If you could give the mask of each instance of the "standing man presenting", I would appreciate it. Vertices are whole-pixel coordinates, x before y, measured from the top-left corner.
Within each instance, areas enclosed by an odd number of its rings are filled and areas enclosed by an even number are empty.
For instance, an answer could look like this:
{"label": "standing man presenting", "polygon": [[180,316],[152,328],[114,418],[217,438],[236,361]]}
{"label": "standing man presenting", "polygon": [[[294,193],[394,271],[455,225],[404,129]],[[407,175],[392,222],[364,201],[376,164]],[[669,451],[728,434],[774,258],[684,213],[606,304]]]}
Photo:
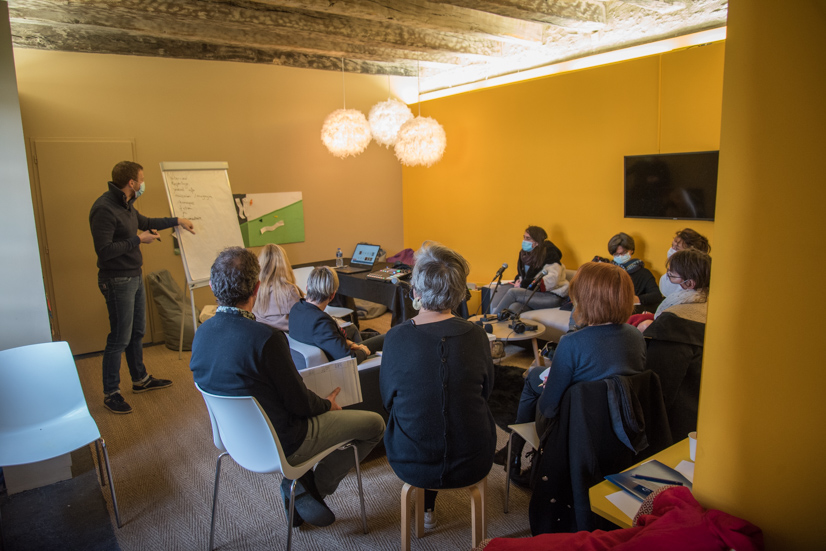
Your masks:
{"label": "standing man presenting", "polygon": [[114,413],[127,414],[133,411],[119,391],[121,356],[124,350],[132,381],[132,390],[136,393],[168,387],[173,383],[169,380],[156,379],[147,373],[143,362],[142,345],[146,321],[145,295],[141,272],[142,260],[140,246],[161,239],[156,231],[179,225],[194,234],[192,221],[181,218],[146,218],[135,209],[133,203],[145,190],[143,167],[135,162],[122,161],[113,168],[109,189],[92,206],[89,217],[99,271],[98,285],[106,301],[109,316],[110,328],[103,357],[103,376],[104,406]]}

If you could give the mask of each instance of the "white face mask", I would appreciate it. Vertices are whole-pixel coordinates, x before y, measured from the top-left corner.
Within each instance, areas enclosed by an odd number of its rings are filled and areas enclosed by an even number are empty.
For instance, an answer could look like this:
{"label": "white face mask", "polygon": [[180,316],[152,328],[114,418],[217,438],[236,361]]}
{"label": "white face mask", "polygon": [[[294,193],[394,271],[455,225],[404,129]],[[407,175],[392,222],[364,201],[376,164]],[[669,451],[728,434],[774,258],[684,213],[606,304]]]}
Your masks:
{"label": "white face mask", "polygon": [[625,264],[626,263],[631,259],[631,255],[629,253],[625,253],[621,255],[615,255],[613,258],[615,263],[621,265]]}
{"label": "white face mask", "polygon": [[670,258],[673,254],[677,252],[677,250],[672,247],[668,250],[667,254],[667,258]]}

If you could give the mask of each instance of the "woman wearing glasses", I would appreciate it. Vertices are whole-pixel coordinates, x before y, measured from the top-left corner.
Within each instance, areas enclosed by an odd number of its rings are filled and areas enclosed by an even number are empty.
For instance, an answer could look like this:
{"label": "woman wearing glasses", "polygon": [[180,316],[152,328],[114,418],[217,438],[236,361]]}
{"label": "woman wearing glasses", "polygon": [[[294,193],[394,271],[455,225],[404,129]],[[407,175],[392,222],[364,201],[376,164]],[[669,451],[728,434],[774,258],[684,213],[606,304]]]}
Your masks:
{"label": "woman wearing glasses", "polygon": [[711,256],[696,249],[685,249],[674,253],[667,262],[667,277],[672,284],[678,286],[678,290],[667,296],[656,312],[654,321],[641,328],[647,341],[647,352],[646,367],[659,375],[672,433],[675,439],[679,439],[696,429],[700,380],[711,266]]}

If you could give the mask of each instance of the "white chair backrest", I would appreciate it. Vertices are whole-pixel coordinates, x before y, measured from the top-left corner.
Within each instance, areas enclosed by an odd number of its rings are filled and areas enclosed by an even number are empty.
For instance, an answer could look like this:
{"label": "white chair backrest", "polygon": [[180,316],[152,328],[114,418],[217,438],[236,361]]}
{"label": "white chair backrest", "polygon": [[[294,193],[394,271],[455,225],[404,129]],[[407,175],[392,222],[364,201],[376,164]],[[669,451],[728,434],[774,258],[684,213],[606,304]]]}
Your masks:
{"label": "white chair backrest", "polygon": [[[53,342],[36,344],[0,351],[0,455],[3,459],[1,465],[13,465],[30,463],[61,455],[100,438],[100,433],[89,412],[68,342]],[[26,431],[35,431],[49,437],[28,443],[24,447],[17,444],[10,450],[3,437]],[[61,419],[73,420],[72,430],[59,430]],[[87,422],[76,422],[85,417]]]}
{"label": "white chair backrest", "polygon": [[329,362],[325,353],[318,347],[300,342],[293,339],[287,335],[288,340],[294,362],[299,371],[306,368],[318,366]]}
{"label": "white chair backrest", "polygon": [[281,472],[288,478],[294,479],[291,467],[287,462],[278,437],[268,418],[255,398],[250,396],[236,397],[218,396],[205,391],[196,385],[201,393],[214,420],[213,431],[217,425],[219,437],[214,437],[214,441],[220,441],[223,447],[238,464],[250,471],[261,473]]}
{"label": "white chair backrest", "polygon": [[296,279],[296,284],[306,295],[306,290],[307,282],[309,275],[312,271],[314,267],[302,267],[292,269]]}

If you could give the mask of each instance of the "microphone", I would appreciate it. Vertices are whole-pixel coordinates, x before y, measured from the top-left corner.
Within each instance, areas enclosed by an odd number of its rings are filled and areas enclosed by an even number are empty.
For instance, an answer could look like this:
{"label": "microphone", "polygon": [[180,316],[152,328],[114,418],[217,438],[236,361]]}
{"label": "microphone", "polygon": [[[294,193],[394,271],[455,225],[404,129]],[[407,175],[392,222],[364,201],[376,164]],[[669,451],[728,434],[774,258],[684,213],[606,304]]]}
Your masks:
{"label": "microphone", "polygon": [[501,277],[504,272],[508,267],[508,263],[503,263],[496,273],[493,279],[494,280]]}
{"label": "microphone", "polygon": [[528,289],[533,289],[542,278],[548,275],[548,274],[547,270],[543,270],[537,274],[531,283],[528,287]]}

